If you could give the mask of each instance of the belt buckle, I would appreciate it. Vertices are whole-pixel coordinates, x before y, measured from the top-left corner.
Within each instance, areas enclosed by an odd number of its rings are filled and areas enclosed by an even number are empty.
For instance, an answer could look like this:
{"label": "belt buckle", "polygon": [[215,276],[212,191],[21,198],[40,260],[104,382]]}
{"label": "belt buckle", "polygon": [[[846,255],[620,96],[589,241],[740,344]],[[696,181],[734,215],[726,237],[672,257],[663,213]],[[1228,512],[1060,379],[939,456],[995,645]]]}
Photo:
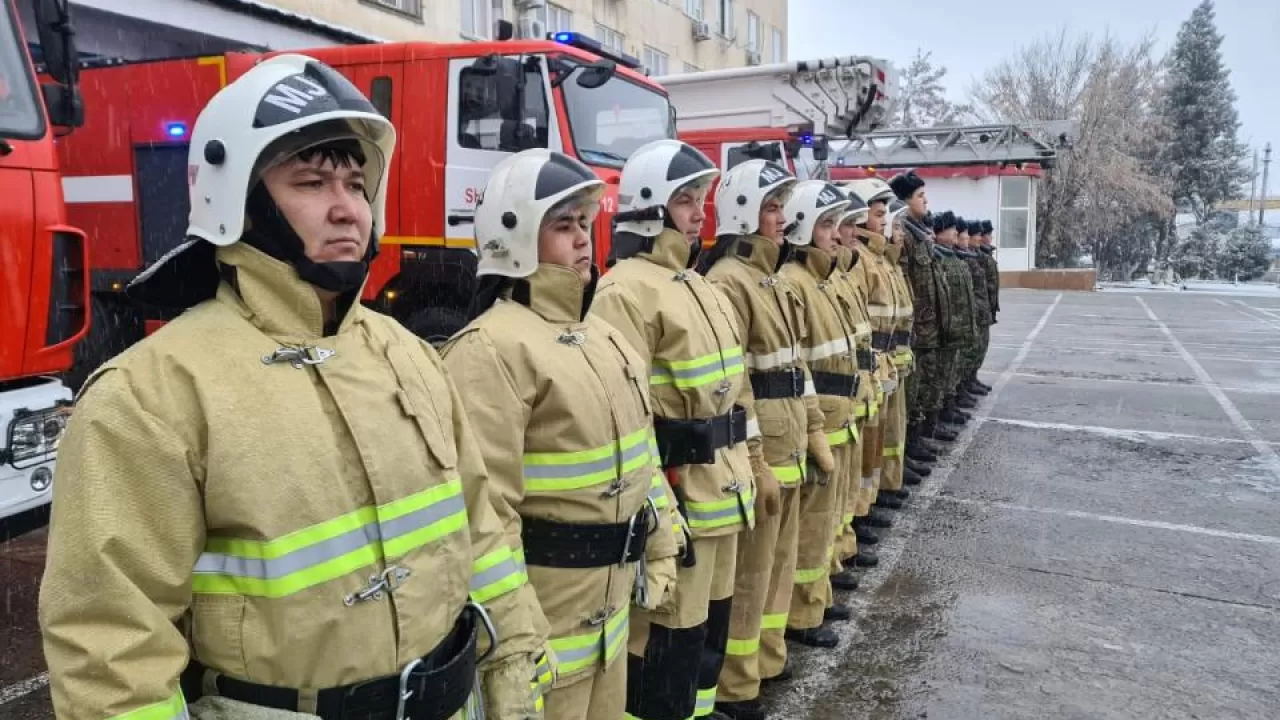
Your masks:
{"label": "belt buckle", "polygon": [[792,389],[795,397],[803,396],[804,392],[804,381],[803,372],[797,368],[792,368],[790,371],[792,379]]}
{"label": "belt buckle", "polygon": [[420,657],[415,659],[404,668],[400,674],[398,695],[397,696],[397,708],[395,720],[411,720],[406,714],[406,709],[407,701],[414,696],[416,689],[412,690],[409,689],[409,680],[411,673],[419,667],[423,665],[423,659]]}

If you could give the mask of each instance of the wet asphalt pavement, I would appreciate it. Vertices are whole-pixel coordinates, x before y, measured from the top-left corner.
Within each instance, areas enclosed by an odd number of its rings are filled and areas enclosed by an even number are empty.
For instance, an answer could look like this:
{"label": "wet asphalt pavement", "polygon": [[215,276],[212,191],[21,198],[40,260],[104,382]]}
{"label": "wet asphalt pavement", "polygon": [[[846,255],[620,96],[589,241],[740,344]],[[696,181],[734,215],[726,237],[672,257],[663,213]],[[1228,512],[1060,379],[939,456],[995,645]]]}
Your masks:
{"label": "wet asphalt pavement", "polygon": [[[862,588],[848,597],[858,616],[838,627],[842,645],[832,652],[792,647],[795,679],[766,693],[773,718],[790,720],[899,719],[956,720],[1142,718],[1280,718],[1280,437],[1280,299],[1187,293],[1059,293],[1006,290],[983,377],[995,388],[878,547],[882,565],[864,575]],[[0,720],[51,718],[34,612],[45,536],[38,528],[0,546]]]}

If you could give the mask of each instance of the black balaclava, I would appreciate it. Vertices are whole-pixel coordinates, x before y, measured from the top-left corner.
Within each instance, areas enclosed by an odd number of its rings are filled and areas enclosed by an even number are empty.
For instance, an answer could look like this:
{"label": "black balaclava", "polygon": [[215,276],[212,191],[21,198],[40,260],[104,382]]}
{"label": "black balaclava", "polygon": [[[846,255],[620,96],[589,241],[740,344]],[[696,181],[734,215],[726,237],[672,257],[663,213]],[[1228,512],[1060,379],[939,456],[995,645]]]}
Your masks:
{"label": "black balaclava", "polygon": [[[282,213],[264,184],[259,179],[249,193],[246,205],[247,228],[242,236],[242,241],[276,259],[291,265],[303,280],[321,289],[341,294],[351,293],[362,287],[378,248],[377,237],[372,234],[363,259],[359,261],[342,261],[315,263],[306,257],[303,241]],[[359,141],[352,139],[342,139],[320,144],[299,152],[297,156],[308,157],[317,154],[335,165],[347,163],[365,164],[366,155]]]}

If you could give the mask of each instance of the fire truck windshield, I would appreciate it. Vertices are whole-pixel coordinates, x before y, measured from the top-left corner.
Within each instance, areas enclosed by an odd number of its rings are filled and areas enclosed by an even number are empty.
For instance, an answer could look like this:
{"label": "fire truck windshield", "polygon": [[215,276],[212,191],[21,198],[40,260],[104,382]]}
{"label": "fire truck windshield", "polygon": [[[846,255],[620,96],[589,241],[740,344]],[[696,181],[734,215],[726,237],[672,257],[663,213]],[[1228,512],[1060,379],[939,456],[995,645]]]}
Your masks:
{"label": "fire truck windshield", "polygon": [[37,139],[44,135],[44,118],[36,101],[36,96],[27,62],[27,55],[22,43],[11,3],[3,2],[0,6],[0,137],[27,139]]}
{"label": "fire truck windshield", "polygon": [[592,165],[621,168],[632,152],[653,140],[675,137],[670,115],[670,104],[666,97],[655,90],[615,75],[601,86],[594,88],[584,88],[572,80],[561,85],[574,145],[581,160]]}

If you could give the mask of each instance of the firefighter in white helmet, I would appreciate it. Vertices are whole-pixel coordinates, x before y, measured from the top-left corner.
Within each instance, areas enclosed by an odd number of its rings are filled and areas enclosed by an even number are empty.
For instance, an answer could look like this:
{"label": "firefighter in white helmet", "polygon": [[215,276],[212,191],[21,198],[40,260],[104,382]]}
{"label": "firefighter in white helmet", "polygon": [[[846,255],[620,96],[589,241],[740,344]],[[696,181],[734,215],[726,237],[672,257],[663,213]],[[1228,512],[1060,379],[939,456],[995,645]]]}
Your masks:
{"label": "firefighter in white helmet", "polygon": [[624,715],[627,667],[626,654],[630,605],[657,608],[675,583],[678,546],[669,515],[674,503],[659,470],[653,441],[647,365],[622,334],[590,311],[597,282],[590,232],[605,185],[584,164],[561,153],[536,148],[507,157],[496,166],[487,182],[475,215],[479,281],[470,324],[441,348],[448,370],[467,391],[462,398],[489,475],[491,491],[511,512],[503,516],[509,536],[521,538],[529,577],[550,627],[553,686],[546,698],[546,717],[558,720],[616,720]]}
{"label": "firefighter in white helmet", "polygon": [[[811,462],[800,490],[800,531],[795,575],[786,638],[808,646],[834,648],[838,639],[834,632],[823,625],[825,620],[848,620],[852,613],[847,606],[832,603],[832,581],[828,578],[834,549],[836,517],[844,510],[836,506],[849,469],[848,452],[857,447],[853,405],[860,385],[856,352],[856,322],[843,305],[837,286],[837,224],[851,204],[851,199],[836,186],[821,180],[800,181],[786,206],[788,239],[802,240],[781,273],[801,297],[804,330],[800,354],[810,371],[817,397],[810,402],[818,406],[824,419],[823,429],[835,460],[835,471],[824,471]],[[850,589],[852,573],[838,576],[836,583]]]}
{"label": "firefighter in white helmet", "polygon": [[784,242],[784,207],[796,180],[780,165],[757,159],[744,162],[726,172],[716,193],[718,243],[704,260],[706,278],[723,292],[734,309],[744,338],[745,361],[762,438],[762,454],[753,457],[753,470],[761,493],[773,494],[775,485],[781,487],[781,511],[757,518],[756,527],[741,537],[725,665],[719,682],[716,710],[738,720],[764,718],[759,698],[761,680],[784,676],[786,659],[785,630],[794,581],[799,515],[798,488],[805,474],[807,457],[813,456],[825,473],[835,469],[812,381],[798,351],[804,330],[799,324],[800,302],[795,290],[778,273],[796,243],[809,241],[796,235]]}
{"label": "firefighter in white helmet", "polygon": [[55,712],[64,718],[313,717],[331,719],[404,716],[442,719],[481,712],[476,662],[488,718],[535,717],[530,681],[546,640],[535,598],[519,562],[518,538],[505,532],[458,395],[433,350],[384,315],[366,310],[357,300],[384,225],[387,171],[395,144],[394,129],[348,81],[328,66],[301,55],[281,55],[260,63],[215,95],[195,122],[189,160],[191,211],[188,241],[129,288],[138,299],[186,312],[94,373],[86,382],[61,448],[40,614]]}
{"label": "firefighter in white helmet", "polygon": [[640,147],[627,160],[620,179],[617,224],[611,245],[615,264],[603,279],[593,309],[623,332],[650,365],[649,383],[653,400],[657,441],[665,473],[679,501],[677,520],[686,527],[693,544],[682,560],[677,589],[668,603],[654,611],[633,610],[626,713],[640,720],[682,720],[711,714],[727,642],[739,533],[754,524],[762,496],[756,495],[750,455],[760,456],[760,438],[743,361],[743,343],[732,307],[723,295],[692,268],[700,253],[705,197],[720,171],[700,151],[682,142],[665,138]]}

